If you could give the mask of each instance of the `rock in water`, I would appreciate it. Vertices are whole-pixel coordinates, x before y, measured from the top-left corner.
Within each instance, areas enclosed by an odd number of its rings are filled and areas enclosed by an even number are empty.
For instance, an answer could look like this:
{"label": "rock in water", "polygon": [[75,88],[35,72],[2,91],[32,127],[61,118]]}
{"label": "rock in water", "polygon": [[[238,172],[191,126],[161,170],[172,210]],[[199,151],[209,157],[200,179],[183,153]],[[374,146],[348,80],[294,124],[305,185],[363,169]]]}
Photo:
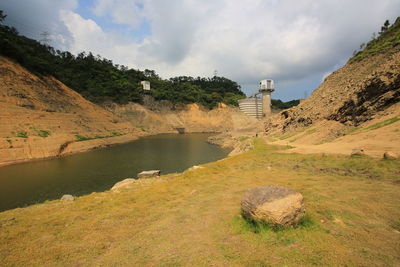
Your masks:
{"label": "rock in water", "polygon": [[303,197],[300,193],[289,188],[271,185],[267,186],[262,186],[247,190],[241,203],[241,207],[244,215],[248,218],[258,221],[269,223],[275,225],[281,225],[285,226],[294,225],[298,223],[305,212],[303,201]]}
{"label": "rock in water", "polygon": [[144,178],[155,177],[160,175],[160,170],[152,170],[148,171],[143,171],[136,176],[139,178]]}
{"label": "rock in water", "polygon": [[390,160],[394,160],[398,158],[398,155],[390,151],[388,151],[384,153],[383,158],[386,159]]}
{"label": "rock in water", "polygon": [[135,183],[136,180],[132,178],[128,178],[126,179],[125,179],[121,181],[116,183],[111,189],[112,190],[117,190],[121,188],[126,187],[134,183]]}
{"label": "rock in water", "polygon": [[62,201],[60,202],[72,202],[74,201],[74,197],[72,195],[66,194],[62,196],[60,200]]}

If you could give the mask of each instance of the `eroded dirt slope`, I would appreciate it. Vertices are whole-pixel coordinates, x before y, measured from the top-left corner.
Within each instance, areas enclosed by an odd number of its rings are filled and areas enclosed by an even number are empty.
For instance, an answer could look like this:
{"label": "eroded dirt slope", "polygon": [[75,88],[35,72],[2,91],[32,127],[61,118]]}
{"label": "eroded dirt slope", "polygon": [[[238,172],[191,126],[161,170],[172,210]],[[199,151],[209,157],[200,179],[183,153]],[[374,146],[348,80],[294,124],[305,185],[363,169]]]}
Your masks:
{"label": "eroded dirt slope", "polygon": [[174,106],[166,101],[155,102],[151,97],[145,97],[145,102],[143,106],[135,103],[130,103],[126,105],[109,104],[105,108],[110,111],[123,120],[130,123],[134,126],[145,131],[150,134],[173,132],[176,133],[178,128],[184,129],[185,133],[200,132],[250,132],[254,134],[259,131],[262,131],[262,124],[257,120],[244,115],[239,109],[222,104],[216,108],[209,110],[199,105],[194,104]]}
{"label": "eroded dirt slope", "polygon": [[392,105],[400,101],[400,52],[399,51],[389,54],[380,54],[361,61],[348,64],[330,75],[325,80],[313,93],[310,97],[306,99],[297,106],[281,112],[270,120],[267,121],[265,127],[266,132],[272,132],[277,130],[285,132],[301,127],[305,127],[310,126],[322,120],[326,120],[338,122],[350,126],[357,126],[378,116],[379,112],[383,111]]}
{"label": "eroded dirt slope", "polygon": [[135,140],[142,132],[111,113],[88,101],[80,95],[52,77],[38,77],[12,61],[4,57],[0,57],[0,166],[8,164],[41,158],[52,157],[66,154],[86,151],[96,147]]}
{"label": "eroded dirt slope", "polygon": [[298,106],[281,112],[265,121],[265,131],[268,139],[273,142],[297,147],[290,152],[311,153],[321,152],[326,153],[342,153],[347,154],[356,148],[363,148],[367,154],[373,156],[381,156],[384,151],[391,150],[400,153],[400,141],[399,137],[400,125],[400,50],[397,46],[390,51],[366,58],[358,62],[349,63],[329,76],[325,80],[313,93],[310,97],[301,102]]}

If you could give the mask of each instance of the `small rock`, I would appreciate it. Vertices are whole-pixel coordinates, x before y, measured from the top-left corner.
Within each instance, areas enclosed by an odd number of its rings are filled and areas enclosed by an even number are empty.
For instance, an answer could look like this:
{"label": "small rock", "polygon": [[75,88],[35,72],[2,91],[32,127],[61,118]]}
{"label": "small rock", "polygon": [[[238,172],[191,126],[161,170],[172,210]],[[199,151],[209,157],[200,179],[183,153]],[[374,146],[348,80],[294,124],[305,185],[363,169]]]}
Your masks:
{"label": "small rock", "polygon": [[365,155],[364,150],[362,149],[353,149],[351,153],[351,156],[358,156]]}
{"label": "small rock", "polygon": [[195,165],[190,168],[188,170],[204,169],[204,167],[203,166],[199,166]]}
{"label": "small rock", "polygon": [[345,226],[344,222],[342,222],[344,221],[339,218],[335,218],[334,221],[334,222],[343,226]]}
{"label": "small rock", "polygon": [[73,202],[75,198],[74,197],[74,196],[67,194],[66,194],[62,196],[60,200],[65,203],[66,202]]}
{"label": "small rock", "polygon": [[161,171],[159,170],[151,170],[149,171],[143,171],[136,176],[139,178],[144,178],[155,177],[159,176]]}
{"label": "small rock", "polygon": [[300,193],[289,188],[278,186],[270,185],[268,186],[263,186],[254,188],[247,191],[246,192],[241,203],[241,207],[244,215],[249,218],[255,220],[273,224],[274,225],[297,225],[305,212],[302,195]]}
{"label": "small rock", "polygon": [[125,187],[134,183],[135,183],[136,180],[132,178],[129,178],[125,179],[121,181],[116,183],[111,189],[111,190],[115,190]]}
{"label": "small rock", "polygon": [[388,151],[383,154],[383,158],[389,160],[393,160],[398,159],[398,155],[393,152],[389,151]]}
{"label": "small rock", "polygon": [[192,190],[190,193],[190,195],[193,195],[197,193],[199,191],[195,190]]}

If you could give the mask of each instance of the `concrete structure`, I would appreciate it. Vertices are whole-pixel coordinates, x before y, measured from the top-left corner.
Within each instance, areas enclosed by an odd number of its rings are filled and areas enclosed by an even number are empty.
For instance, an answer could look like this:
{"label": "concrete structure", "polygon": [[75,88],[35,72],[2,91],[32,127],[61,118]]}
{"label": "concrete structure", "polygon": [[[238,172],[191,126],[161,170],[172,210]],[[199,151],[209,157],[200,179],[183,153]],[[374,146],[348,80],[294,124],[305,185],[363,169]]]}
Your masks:
{"label": "concrete structure", "polygon": [[[239,109],[247,115],[252,117],[259,118],[265,117],[271,115],[271,94],[274,90],[274,84],[273,80],[268,79],[260,81],[259,92],[246,99],[239,100]],[[262,93],[262,99],[256,96]]]}
{"label": "concrete structure", "polygon": [[150,86],[150,82],[148,81],[141,81],[141,84],[143,88],[143,90],[148,91],[151,89]]}
{"label": "concrete structure", "polygon": [[262,110],[263,112],[263,107],[262,99],[260,98],[254,97],[250,97],[252,98],[248,98],[239,100],[239,107],[242,112],[249,116],[256,118],[261,118],[263,115]]}
{"label": "concrete structure", "polygon": [[270,116],[271,114],[271,93],[275,90],[274,88],[274,84],[273,80],[269,80],[268,79],[260,81],[260,87],[259,91],[262,95],[263,117]]}

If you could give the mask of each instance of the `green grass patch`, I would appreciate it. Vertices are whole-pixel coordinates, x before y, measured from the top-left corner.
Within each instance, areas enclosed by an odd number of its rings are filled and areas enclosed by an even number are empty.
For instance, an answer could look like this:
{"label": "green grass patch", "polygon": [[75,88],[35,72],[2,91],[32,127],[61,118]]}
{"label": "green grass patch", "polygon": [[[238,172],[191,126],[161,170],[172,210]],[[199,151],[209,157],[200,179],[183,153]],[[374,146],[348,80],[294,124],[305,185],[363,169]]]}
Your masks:
{"label": "green grass patch", "polygon": [[308,135],[310,135],[318,131],[317,130],[316,128],[312,128],[312,129],[307,130],[305,133],[291,140],[290,141],[290,142],[294,142]]}
{"label": "green grass patch", "polygon": [[297,225],[293,226],[287,226],[275,225],[273,224],[260,221],[254,220],[241,213],[241,215],[237,217],[242,221],[240,222],[236,222],[240,228],[244,231],[249,231],[255,233],[265,233],[271,231],[275,232],[293,230],[291,229],[304,228],[302,229],[316,227],[317,225],[315,221],[309,214],[305,214]]}
{"label": "green grass patch", "polygon": [[348,62],[355,62],[360,61],[365,58],[381,53],[390,51],[392,48],[399,47],[400,43],[400,21],[398,18],[395,23],[391,26],[378,37],[371,40],[362,51],[357,52]]}
{"label": "green grass patch", "polygon": [[251,137],[245,136],[241,136],[240,138],[239,136],[239,141],[242,142],[249,139]]}
{"label": "green grass patch", "polygon": [[394,221],[391,223],[391,227],[397,231],[400,231],[400,217],[398,220]]}
{"label": "green grass patch", "polygon": [[41,137],[45,138],[51,135],[50,131],[46,130],[37,130],[37,135]]}
{"label": "green grass patch", "polygon": [[[353,127],[347,130],[345,134],[345,135],[349,135],[362,132],[373,130],[384,127],[388,125],[392,124],[398,121],[400,121],[400,117],[396,117],[390,118],[386,120],[373,124],[365,128],[357,127]],[[394,132],[396,132],[400,131],[399,129],[395,129]]]}
{"label": "green grass patch", "polygon": [[293,137],[298,134],[302,132],[293,132],[295,133],[290,133],[282,136],[278,138],[281,140],[289,139],[289,138]]}
{"label": "green grass patch", "polygon": [[45,138],[51,135],[50,131],[48,130],[46,130],[38,129],[34,127],[30,127],[30,128],[34,133],[34,135],[44,138]]}
{"label": "green grass patch", "polygon": [[363,129],[360,127],[353,127],[349,129],[345,132],[345,135],[349,135],[360,131],[361,130]]}
{"label": "green grass patch", "polygon": [[305,131],[304,129],[299,131],[291,132],[288,133],[288,134],[280,136],[278,139],[283,140],[289,139],[297,135],[300,135],[294,139],[293,139],[289,142],[293,142],[307,135],[313,134],[313,133],[317,132],[317,130],[316,128],[312,128]]}
{"label": "green grass patch", "polygon": [[114,131],[111,132],[112,136],[121,136],[124,134]]}
{"label": "green grass patch", "polygon": [[24,138],[28,138],[28,135],[26,131],[19,131],[18,133],[17,131],[16,137]]}
{"label": "green grass patch", "polygon": [[94,137],[89,137],[80,135],[76,134],[78,135],[75,135],[77,143],[78,142],[82,141],[86,141],[90,140],[95,139]]}
{"label": "green grass patch", "polygon": [[396,122],[400,120],[400,117],[396,117],[398,116],[391,118],[381,122],[377,123],[376,123],[365,128],[364,130],[374,130],[391,124]]}
{"label": "green grass patch", "polygon": [[92,137],[88,136],[84,136],[77,134],[75,134],[76,140],[77,142],[84,141],[92,140],[97,139],[108,138],[117,136],[121,136],[125,134],[123,134],[118,132],[111,132],[111,135],[101,136],[103,135],[96,135]]}
{"label": "green grass patch", "polygon": [[6,140],[9,144],[9,148],[13,148],[14,147],[12,143],[12,140],[10,139],[6,139]]}

